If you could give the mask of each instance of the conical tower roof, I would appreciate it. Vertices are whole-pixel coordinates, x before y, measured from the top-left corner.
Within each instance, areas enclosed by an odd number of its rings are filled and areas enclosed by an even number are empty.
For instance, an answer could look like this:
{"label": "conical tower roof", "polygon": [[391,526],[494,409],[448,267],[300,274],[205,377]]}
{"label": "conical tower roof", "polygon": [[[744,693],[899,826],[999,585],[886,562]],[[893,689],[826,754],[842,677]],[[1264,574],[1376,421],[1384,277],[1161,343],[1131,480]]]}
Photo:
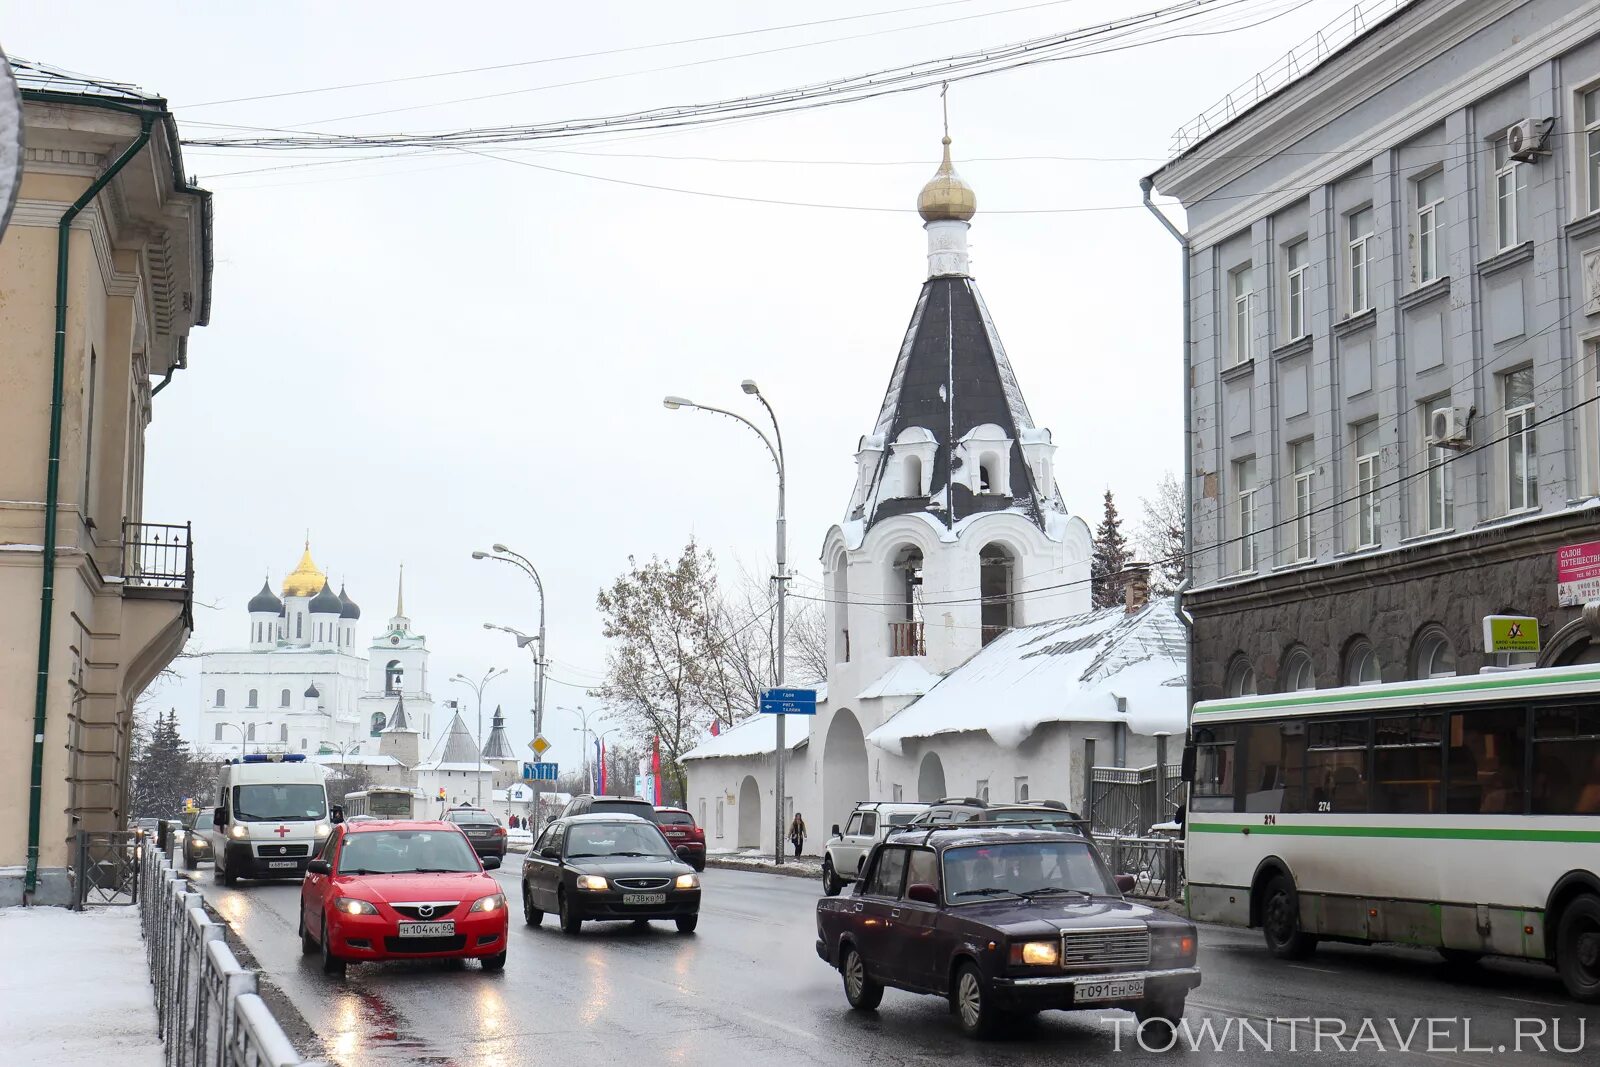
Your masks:
{"label": "conical tower roof", "polygon": [[456,764],[479,765],[480,762],[476,743],[461,716],[458,710],[453,716],[447,729],[436,746],[429,762],[433,764]]}
{"label": "conical tower roof", "polygon": [[397,699],[396,707],[390,716],[384,732],[409,731],[414,732],[410,726],[404,705],[403,693]]}
{"label": "conical tower roof", "polygon": [[513,761],[518,758],[507,739],[504,727],[504,717],[501,708],[497,706],[492,719],[492,728],[482,753],[484,760],[504,760]]}

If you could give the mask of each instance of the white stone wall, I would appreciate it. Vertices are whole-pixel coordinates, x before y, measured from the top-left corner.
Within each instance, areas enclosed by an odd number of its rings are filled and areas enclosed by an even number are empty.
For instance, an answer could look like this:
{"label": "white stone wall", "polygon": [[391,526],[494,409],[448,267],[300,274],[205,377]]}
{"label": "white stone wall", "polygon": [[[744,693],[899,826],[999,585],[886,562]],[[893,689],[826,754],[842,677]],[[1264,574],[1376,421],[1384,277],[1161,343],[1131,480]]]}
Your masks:
{"label": "white stone wall", "polygon": [[[687,806],[704,830],[709,850],[751,847],[771,849],[775,767],[773,755],[688,760],[685,764],[688,778]],[[817,854],[825,843],[825,830],[819,817],[814,769],[808,748],[792,753],[786,765],[786,793],[791,802],[785,813],[785,840],[791,814],[798,811],[806,821],[811,836],[804,851]],[[757,800],[752,810],[751,797]]]}

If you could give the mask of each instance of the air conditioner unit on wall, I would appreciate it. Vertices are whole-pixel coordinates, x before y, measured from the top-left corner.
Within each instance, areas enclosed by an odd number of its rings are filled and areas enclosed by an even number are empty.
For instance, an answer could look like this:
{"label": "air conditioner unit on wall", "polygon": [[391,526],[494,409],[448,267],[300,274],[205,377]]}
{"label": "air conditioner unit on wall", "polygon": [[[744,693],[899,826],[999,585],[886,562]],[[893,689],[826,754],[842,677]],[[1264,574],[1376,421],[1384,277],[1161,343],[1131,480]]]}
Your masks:
{"label": "air conditioner unit on wall", "polygon": [[1469,431],[1471,414],[1458,407],[1441,407],[1430,412],[1427,442],[1430,446],[1460,450],[1469,447],[1470,443]]}
{"label": "air conditioner unit on wall", "polygon": [[1521,162],[1536,163],[1540,156],[1547,154],[1546,143],[1554,124],[1554,117],[1544,119],[1524,119],[1512,125],[1506,132],[1508,153],[1511,159]]}

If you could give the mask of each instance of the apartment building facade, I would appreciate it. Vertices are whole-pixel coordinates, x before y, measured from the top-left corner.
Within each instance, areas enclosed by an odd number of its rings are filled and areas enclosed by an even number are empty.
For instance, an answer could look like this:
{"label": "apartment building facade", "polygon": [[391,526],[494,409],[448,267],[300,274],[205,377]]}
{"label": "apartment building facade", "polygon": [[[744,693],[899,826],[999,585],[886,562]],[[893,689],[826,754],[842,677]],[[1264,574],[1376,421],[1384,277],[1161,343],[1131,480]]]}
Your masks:
{"label": "apartment building facade", "polygon": [[1543,647],[1520,658],[1543,665],[1600,661],[1600,612],[1562,582],[1600,534],[1600,416],[1595,369],[1600,356],[1600,4],[1591,0],[1415,0],[1186,149],[1150,177],[1157,191],[1179,198],[1187,215],[1189,428],[1193,584],[1183,600],[1194,620],[1193,699],[1469,673],[1497,661],[1483,650],[1482,617],[1502,613],[1539,618]]}
{"label": "apartment building facade", "polygon": [[175,123],[164,102],[129,86],[92,81],[18,64],[26,142],[20,196],[0,249],[0,602],[0,851],[0,903],[66,903],[90,867],[76,857],[80,834],[126,827],[133,702],[179,652],[192,627],[193,564],[188,525],[180,520],[148,523],[144,514],[145,436],[158,394],[187,363],[187,337],[209,317],[211,269],[210,198],[185,177]]}

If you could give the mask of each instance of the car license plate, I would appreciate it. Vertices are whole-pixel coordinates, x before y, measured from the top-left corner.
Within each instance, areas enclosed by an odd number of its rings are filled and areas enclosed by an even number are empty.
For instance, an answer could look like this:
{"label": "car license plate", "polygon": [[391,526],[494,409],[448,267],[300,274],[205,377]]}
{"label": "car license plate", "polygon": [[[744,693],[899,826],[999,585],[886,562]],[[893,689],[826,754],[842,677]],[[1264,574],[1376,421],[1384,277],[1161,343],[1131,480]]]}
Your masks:
{"label": "car license plate", "polygon": [[398,924],[398,937],[424,937],[453,936],[455,932],[455,923],[450,920],[440,922],[402,922]]}
{"label": "car license plate", "polygon": [[297,867],[297,861],[291,860],[275,860],[267,862],[269,869],[293,869]]}
{"label": "car license plate", "polygon": [[1075,983],[1074,994],[1074,1003],[1136,999],[1144,995],[1144,978],[1126,978],[1109,981],[1080,980]]}
{"label": "car license plate", "polygon": [[666,903],[666,893],[628,893],[623,895],[623,904],[628,905],[658,905]]}

